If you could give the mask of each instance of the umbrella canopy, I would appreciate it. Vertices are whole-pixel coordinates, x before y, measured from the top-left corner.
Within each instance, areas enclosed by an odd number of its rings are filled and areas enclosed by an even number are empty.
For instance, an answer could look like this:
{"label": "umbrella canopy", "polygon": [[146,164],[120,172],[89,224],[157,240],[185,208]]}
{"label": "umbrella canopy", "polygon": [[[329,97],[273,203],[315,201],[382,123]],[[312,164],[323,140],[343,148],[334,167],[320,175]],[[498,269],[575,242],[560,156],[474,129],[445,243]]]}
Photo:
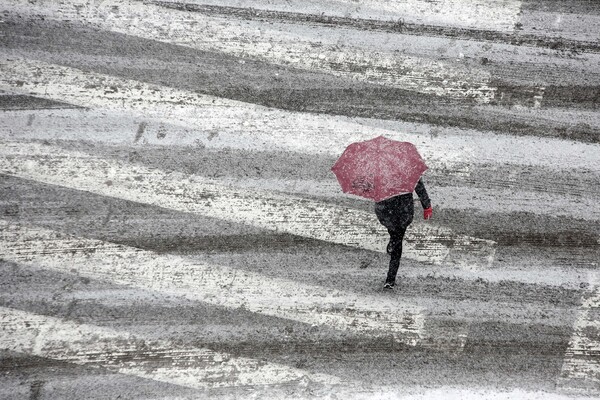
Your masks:
{"label": "umbrella canopy", "polygon": [[353,143],[348,146],[332,168],[344,193],[352,194],[367,198],[378,202],[397,195],[414,191],[415,187],[424,171],[428,169],[413,143],[396,141],[380,136],[373,139],[362,142]]}

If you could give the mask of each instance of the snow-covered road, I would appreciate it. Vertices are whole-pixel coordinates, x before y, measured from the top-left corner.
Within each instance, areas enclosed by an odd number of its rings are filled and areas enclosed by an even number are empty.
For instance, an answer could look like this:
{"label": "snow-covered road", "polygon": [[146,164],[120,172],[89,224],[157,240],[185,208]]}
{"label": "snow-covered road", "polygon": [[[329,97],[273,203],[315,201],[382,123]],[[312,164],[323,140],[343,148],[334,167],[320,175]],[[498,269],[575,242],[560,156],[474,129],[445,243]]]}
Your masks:
{"label": "snow-covered road", "polygon": [[[600,7],[585,1],[566,2],[533,0],[281,1],[193,0],[183,1],[6,0],[0,13],[0,398],[59,399],[333,398],[432,399],[441,398],[556,399],[600,397],[600,206],[600,118],[597,112],[600,93]],[[341,193],[330,167],[349,143],[379,135],[415,143],[429,166],[424,178],[433,203],[434,219],[424,221],[417,201],[415,221],[408,230],[396,290],[384,292],[387,232],[376,220],[371,203]]]}

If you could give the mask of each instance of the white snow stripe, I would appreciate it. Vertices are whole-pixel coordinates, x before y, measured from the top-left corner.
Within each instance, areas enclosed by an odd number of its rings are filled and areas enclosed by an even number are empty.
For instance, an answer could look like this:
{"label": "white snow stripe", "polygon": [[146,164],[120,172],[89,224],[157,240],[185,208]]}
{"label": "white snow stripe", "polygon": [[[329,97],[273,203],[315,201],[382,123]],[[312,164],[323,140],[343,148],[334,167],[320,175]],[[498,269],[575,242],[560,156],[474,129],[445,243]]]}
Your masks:
{"label": "white snow stripe", "polygon": [[[24,59],[14,52],[0,50],[0,89],[19,94],[30,94],[81,106],[103,109],[94,111],[70,110],[36,111],[40,125],[27,114],[27,120],[13,118],[19,113],[7,111],[0,114],[0,133],[19,136],[30,130],[34,133],[42,133],[46,123],[49,131],[43,136],[52,135],[56,138],[68,138],[71,129],[85,139],[118,143],[134,143],[141,123],[146,133],[139,138],[139,143],[204,146],[208,148],[228,148],[265,151],[279,150],[339,156],[349,143],[382,135],[391,138],[415,143],[430,167],[452,171],[452,166],[458,164],[472,164],[474,168],[481,163],[528,165],[559,169],[579,168],[600,171],[600,145],[545,138],[519,137],[452,128],[437,128],[424,124],[308,114],[284,111],[130,80]],[[161,131],[167,135],[157,135]]]}
{"label": "white snow stripe", "polygon": [[[386,32],[336,27],[332,28],[311,25],[269,22],[267,26],[258,21],[247,21],[247,27],[254,27],[247,35],[254,35],[257,31],[268,33],[275,27],[280,30],[278,37],[270,37],[273,41],[284,40],[289,42],[302,40],[322,45],[322,48],[338,48],[340,44],[353,48],[375,51],[379,54],[391,54],[398,51],[406,55],[416,56],[421,60],[441,58],[455,67],[466,60],[480,58],[483,54],[492,62],[503,64],[512,62],[521,63],[535,63],[537,67],[548,66],[562,66],[579,70],[583,68],[589,70],[587,84],[594,84],[589,80],[597,70],[598,54],[593,53],[573,54],[568,59],[562,56],[562,51],[508,43],[452,38],[448,37],[407,34],[400,32]],[[545,29],[538,24],[536,12],[524,9],[516,20],[512,18],[510,24],[521,24],[518,32],[532,34],[536,36],[559,36],[579,40],[594,40],[600,30],[596,28],[597,17],[583,14],[565,14],[555,13],[549,14],[546,18],[552,21],[552,28]],[[286,7],[289,3],[275,5],[272,1],[266,2],[259,0],[257,5],[245,0],[242,5],[246,10],[255,12],[261,9],[272,10]],[[487,76],[482,69],[477,68],[469,82],[479,81]],[[384,20],[397,22],[400,29],[401,24],[408,21],[400,17],[395,19],[390,12],[386,11]],[[324,14],[345,16],[338,12],[344,6],[335,0],[336,7]],[[318,0],[312,14],[323,15],[323,10],[318,9],[325,1]],[[500,6],[500,2],[493,2],[503,12],[507,11],[506,2]],[[484,30],[493,30],[493,24],[486,24]],[[220,0],[211,0],[218,5],[223,5]],[[477,15],[477,21],[483,21],[482,15]],[[472,1],[468,6],[479,8]],[[300,0],[302,5],[308,7],[305,0]],[[201,0],[202,5],[206,5],[209,0]],[[264,39],[253,37],[253,40],[263,41]],[[450,15],[443,13],[442,18]],[[532,14],[535,21],[530,21]],[[232,40],[231,36],[224,39]],[[478,4],[485,9],[484,4]],[[437,6],[442,2],[436,1]],[[224,0],[228,2],[237,0]]]}
{"label": "white snow stripe", "polygon": [[396,298],[347,293],[331,288],[324,288],[277,278],[272,278],[233,267],[207,264],[173,255],[162,255],[126,246],[95,240],[77,238],[41,228],[28,228],[0,221],[1,242],[0,257],[6,260],[68,273],[74,267],[80,275],[95,279],[162,292],[233,309],[240,309],[314,325],[331,327],[335,329],[374,334],[393,334],[398,341],[411,345],[419,345],[425,320],[421,308],[404,302]]}
{"label": "white snow stripe", "polygon": [[[407,55],[395,52],[374,51],[371,47],[348,47],[342,43],[328,47],[322,46],[319,38],[311,36],[309,32],[319,28],[312,27],[306,34],[289,34],[289,24],[275,24],[214,17],[136,2],[120,1],[89,2],[82,8],[80,1],[64,1],[54,6],[46,3],[42,8],[22,0],[14,0],[13,6],[19,14],[41,14],[50,18],[69,19],[95,24],[103,29],[148,39],[161,41],[203,50],[214,51],[312,71],[319,71],[338,76],[420,92],[460,98],[475,98],[485,104],[494,98],[496,88],[487,85],[491,79],[490,73],[471,67],[465,68],[447,62]],[[324,28],[321,36],[326,36],[329,28]]]}
{"label": "white snow stripe", "polygon": [[570,391],[585,391],[600,387],[600,281],[598,276],[595,272],[590,274],[591,292],[584,296],[577,318],[573,326],[573,332],[567,348],[558,383],[563,390]]}
{"label": "white snow stripe", "polygon": [[[63,150],[55,146],[32,143],[3,142],[0,151],[0,171],[7,174],[94,193],[163,207],[180,211],[194,213],[324,241],[383,252],[389,239],[386,231],[377,221],[374,214],[291,196],[277,195],[265,191],[230,188],[215,180],[192,175],[186,176],[180,173],[169,173],[115,160],[103,159],[79,152]],[[414,227],[407,236],[406,256],[423,262],[464,264],[477,266],[490,263],[494,253],[495,242],[454,234],[450,229],[432,224],[422,224]],[[450,241],[449,245],[441,244]]]}
{"label": "white snow stripe", "polygon": [[433,2],[429,0],[410,0],[396,1],[374,0],[279,0],[266,2],[259,0],[246,0],[242,2],[235,0],[160,0],[171,3],[184,3],[236,7],[242,7],[250,9],[304,13],[331,16],[372,19],[387,21],[401,21],[407,23],[424,24],[504,31],[513,31],[521,10],[521,0],[496,1],[492,0],[441,0]]}
{"label": "white snow stripe", "polygon": [[306,380],[328,384],[337,384],[341,382],[339,378],[325,374],[314,374],[298,369],[248,358],[234,357],[226,353],[216,352],[205,348],[183,347],[167,340],[147,341],[128,333],[93,325],[76,323],[57,318],[4,307],[0,307],[0,349],[87,366],[101,367],[113,372],[191,388],[209,388],[252,385],[269,385],[299,382]]}
{"label": "white snow stripe", "polygon": [[[441,0],[432,2],[427,0],[391,1],[379,0],[359,0],[359,4],[366,7],[372,13],[377,12],[377,16],[388,19],[393,15],[402,21],[420,24],[449,26],[504,31],[513,31],[521,10],[521,0],[496,1],[492,0]],[[352,0],[341,0],[347,4],[357,4]]]}

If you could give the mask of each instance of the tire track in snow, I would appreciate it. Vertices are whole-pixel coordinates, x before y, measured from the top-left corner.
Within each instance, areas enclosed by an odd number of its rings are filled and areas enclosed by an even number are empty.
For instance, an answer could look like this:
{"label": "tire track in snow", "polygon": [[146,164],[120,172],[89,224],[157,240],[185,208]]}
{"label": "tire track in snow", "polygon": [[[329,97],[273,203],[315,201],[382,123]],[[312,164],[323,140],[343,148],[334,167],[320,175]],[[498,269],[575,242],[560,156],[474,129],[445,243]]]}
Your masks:
{"label": "tire track in snow", "polygon": [[[583,121],[575,126],[570,126],[571,120],[554,121],[544,109],[537,109],[532,120],[520,118],[515,120],[497,105],[473,108],[472,101],[446,98],[339,78],[327,74],[275,66],[264,62],[244,60],[224,54],[189,50],[176,46],[108,32],[96,32],[82,27],[78,30],[67,24],[44,28],[15,23],[13,30],[32,29],[32,40],[18,40],[22,36],[12,34],[5,54],[20,58],[25,55],[33,59],[116,76],[120,76],[161,85],[165,82],[164,70],[176,68],[176,73],[168,76],[169,85],[196,93],[200,92],[286,110],[355,117],[378,118],[419,122],[425,121],[435,125],[467,128],[521,136],[558,137],[593,143],[599,130]],[[133,48],[135,53],[127,60],[117,54],[120,47]],[[104,44],[95,49],[100,55],[90,55],[85,49],[99,41]],[[41,39],[49,35],[51,42],[63,45],[44,46]],[[521,104],[520,96],[514,102],[510,94],[504,105]],[[104,95],[113,93],[120,88],[106,86]],[[580,92],[575,87],[570,95]],[[24,84],[22,79],[12,84]],[[168,53],[174,54],[169,58],[163,56]],[[64,36],[78,38],[70,40]],[[209,75],[205,71],[215,72]]]}
{"label": "tire track in snow", "polygon": [[[188,144],[214,148],[229,148],[249,150],[278,150],[339,156],[349,142],[369,139],[380,134],[394,139],[411,141],[416,144],[430,167],[438,169],[455,164],[515,164],[567,169],[579,168],[600,171],[600,161],[596,155],[600,145],[545,138],[496,135],[471,130],[451,129],[444,135],[432,134],[432,125],[355,118],[326,116],[278,110],[256,105],[130,80],[25,59],[6,51],[2,55],[2,74],[0,78],[0,88],[17,93],[31,93],[44,98],[54,99],[85,107],[101,108],[100,115],[111,121],[110,112],[122,117],[135,118],[138,124],[146,121],[153,126],[153,134],[144,136],[144,144]],[[160,139],[157,132],[161,123],[179,126],[180,130]],[[135,132],[119,138],[110,132],[102,132],[109,139],[133,143]],[[4,129],[12,129],[10,119]],[[568,167],[561,161],[569,158]],[[44,80],[35,77],[40,74]],[[88,124],[87,129],[95,129]],[[464,174],[469,171],[457,171]]]}
{"label": "tire track in snow", "polygon": [[424,321],[423,310],[418,306],[388,297],[356,295],[278,278],[269,278],[262,275],[225,266],[203,264],[178,256],[162,255],[126,246],[90,239],[81,239],[42,228],[27,228],[1,221],[3,245],[0,251],[0,255],[4,260],[65,272],[75,268],[80,275],[93,279],[152,290],[224,307],[249,311],[319,326],[324,325],[335,329],[374,334],[392,334],[398,342],[413,346],[419,345],[427,333],[423,331]]}
{"label": "tire track in snow", "polygon": [[[65,273],[76,271],[78,276],[119,285],[142,289],[189,300],[296,321],[313,326],[322,326],[372,337],[391,335],[398,343],[433,350],[461,352],[467,342],[468,322],[476,323],[503,315],[502,320],[522,324],[542,316],[545,326],[563,325],[566,311],[559,308],[537,310],[501,302],[484,306],[478,301],[462,301],[465,306],[452,306],[452,302],[421,299],[418,306],[398,298],[349,293],[267,276],[220,265],[207,264],[177,256],[161,255],[126,246],[90,239],[82,239],[43,228],[32,228],[0,221],[0,233],[3,240],[0,257],[9,262]],[[454,308],[453,315],[459,319],[452,324],[454,328],[440,330],[438,320],[428,321],[425,307],[445,310]]]}
{"label": "tire track in snow", "polygon": [[[553,182],[525,181],[520,177],[511,181],[492,179],[481,180],[479,168],[475,167],[468,172],[469,176],[459,177],[455,183],[445,179],[442,186],[437,186],[434,191],[437,207],[460,210],[467,202],[471,208],[493,212],[505,212],[509,210],[552,216],[565,216],[592,221],[600,219],[594,207],[596,194],[592,186],[585,188],[575,185],[548,189]],[[7,137],[16,138],[20,140],[46,139],[76,141],[87,140],[93,143],[106,143],[112,145],[124,145],[131,144],[131,132],[137,129],[133,142],[137,144],[146,132],[144,143],[162,146],[190,147],[194,152],[199,139],[205,140],[208,145],[201,148],[226,149],[231,147],[218,138],[207,140],[205,134],[200,134],[159,121],[145,121],[138,123],[141,117],[135,118],[128,114],[120,115],[108,115],[102,111],[66,114],[61,118],[54,112],[47,116],[36,114],[35,126],[28,126],[24,132],[22,126],[27,125],[32,114],[5,114],[6,122],[0,129]],[[296,195],[305,195],[328,199],[342,199],[348,197],[340,191],[339,186],[332,175],[327,180],[295,179],[291,176],[264,178],[238,177],[234,175],[218,178],[224,185],[248,189],[260,189]],[[170,139],[157,137],[161,128],[168,133]],[[260,148],[260,138],[253,137],[255,144],[247,147]],[[427,175],[437,177],[438,171],[429,171]],[[468,187],[459,184],[468,182]],[[67,143],[62,147],[69,148]],[[300,152],[299,148],[294,150]]]}
{"label": "tire track in snow", "polygon": [[482,103],[489,103],[494,97],[495,88],[488,86],[491,76],[472,67],[461,68],[442,61],[370,50],[366,48],[347,47],[341,44],[332,48],[325,48],[314,41],[298,38],[287,38],[285,32],[263,24],[254,29],[230,19],[215,18],[136,2],[106,1],[99,4],[89,3],[83,7],[74,7],[80,3],[62,3],[56,7],[46,4],[43,8],[23,2],[12,5],[19,14],[37,15],[41,14],[48,18],[71,19],[96,25],[103,29],[142,38],[185,46],[205,51],[212,51],[260,60],[279,65],[326,73],[336,76],[424,93],[459,98],[473,98]]}
{"label": "tire track in snow", "polygon": [[[403,394],[398,396],[398,391],[395,386],[379,388],[379,390],[369,393],[359,393],[351,398],[355,400],[388,399],[417,400],[436,400],[479,399],[508,400],[573,400],[573,397],[562,394],[552,393],[545,391],[536,391],[519,388],[519,389],[512,388],[507,390],[472,388],[461,388],[453,386],[445,386],[437,388],[421,388],[401,392]],[[597,397],[589,397],[577,397],[578,400],[597,400]]]}
{"label": "tire track in snow", "polygon": [[[276,195],[268,192],[227,187],[216,180],[178,173],[169,173],[136,165],[96,157],[82,153],[62,150],[53,146],[30,143],[5,142],[0,151],[0,171],[6,174],[99,194],[222,219],[295,235],[376,251],[384,252],[389,236],[370,213],[291,196]],[[486,265],[492,261],[495,247],[492,241],[454,235],[451,230],[440,226],[422,224],[415,227],[407,236],[406,256],[427,263],[441,263],[470,266]]]}
{"label": "tire track in snow", "polygon": [[339,378],[324,374],[315,374],[299,369],[243,357],[233,357],[227,353],[217,352],[205,348],[183,347],[168,340],[146,341],[129,333],[87,324],[81,324],[57,318],[4,307],[0,307],[0,349],[86,366],[99,367],[115,373],[129,375],[196,389],[242,386],[254,386],[288,384],[298,384],[306,381],[332,385],[342,383]]}
{"label": "tire track in snow", "polygon": [[[250,124],[248,114],[233,114],[220,120],[214,115],[225,111],[218,107],[198,107],[195,112],[200,118],[189,118],[189,125],[185,126],[180,119],[155,116],[127,110],[99,109],[77,111],[67,110],[4,111],[1,115],[0,133],[13,140],[53,140],[75,142],[79,141],[112,146],[116,152],[129,150],[132,144],[139,144],[133,150],[141,154],[159,150],[170,152],[179,160],[191,160],[184,150],[207,157],[209,151],[235,151],[246,154],[252,151],[257,158],[261,154],[272,153],[273,162],[284,162],[278,158],[283,150],[307,157],[306,163],[317,163],[324,170],[308,175],[278,174],[278,170],[269,165],[259,165],[261,179],[274,180],[286,178],[277,184],[282,188],[293,186],[310,193],[313,182],[304,182],[304,176],[310,176],[323,185],[332,181],[328,166],[333,164],[337,155],[333,148],[342,149],[344,142],[343,131],[348,130],[348,134],[358,135],[361,130],[366,130],[358,139],[367,138],[367,129],[401,140],[409,138],[423,149],[432,168],[427,172],[428,180],[433,179],[439,187],[463,185],[476,188],[507,190],[525,187],[536,192],[549,192],[575,198],[598,195],[594,188],[600,185],[600,175],[580,169],[575,177],[573,169],[553,171],[557,165],[554,154],[535,154],[530,157],[518,159],[519,154],[508,155],[504,165],[492,161],[501,157],[494,152],[486,156],[483,149],[487,147],[498,150],[500,146],[514,146],[510,141],[497,141],[486,146],[484,140],[472,141],[479,136],[477,132],[460,132],[448,129],[431,136],[431,126],[399,123],[386,123],[333,117],[314,119],[295,114],[280,116],[268,110],[262,113],[263,119],[258,121],[258,114]],[[234,170],[227,171],[220,168],[215,173],[223,174],[225,180],[243,177]],[[290,137],[306,137],[306,141],[318,142],[314,145],[296,146]],[[518,141],[515,146],[540,146],[539,141],[530,142]],[[258,177],[245,170],[243,178],[250,181]],[[270,140],[266,130],[273,130],[279,141]],[[534,170],[525,164],[530,159],[537,164]],[[327,130],[326,140],[318,134]],[[469,153],[465,148],[468,144],[474,145]],[[448,153],[442,155],[437,149],[445,149]],[[579,148],[580,155],[586,153],[585,148]],[[293,128],[300,123],[303,129]],[[549,158],[548,162],[542,163],[543,158]],[[211,157],[220,157],[217,152]],[[325,158],[329,164],[324,165]]]}
{"label": "tire track in snow", "polygon": [[358,1],[348,0],[300,1],[296,0],[271,2],[267,4],[263,2],[252,0],[243,2],[244,8],[239,8],[241,2],[233,0],[218,1],[210,0],[199,1],[195,0],[182,1],[178,0],[153,1],[160,4],[183,5],[187,4],[194,5],[213,5],[212,10],[217,11],[221,9],[245,10],[260,17],[262,11],[269,11],[282,13],[313,14],[322,14],[324,19],[333,16],[380,20],[385,21],[399,21],[409,24],[452,26],[467,28],[506,31],[513,30],[521,10],[521,0],[512,0],[500,2],[481,0],[476,1],[462,0],[444,0],[433,2],[425,0],[409,0],[398,2],[393,2],[378,0],[362,0]]}
{"label": "tire track in snow", "polygon": [[[323,280],[350,272],[347,268],[353,265],[358,266],[365,259],[380,259],[383,266],[387,260],[385,255],[375,255],[290,235],[266,232],[258,228],[118,199],[17,178],[0,175],[4,202],[0,202],[0,213],[4,213],[6,219],[28,225],[40,226],[67,234],[131,246],[160,253],[174,253],[188,255],[207,264],[240,265],[260,273],[266,273],[263,264],[276,277],[289,278],[286,271],[290,269],[298,279],[321,285]],[[574,249],[571,253],[547,243],[543,250],[530,248],[526,252],[522,246],[516,254],[511,248],[499,247],[500,255],[489,268],[473,270],[447,264],[443,268],[407,261],[401,277],[411,283],[402,290],[417,297],[428,291],[429,281],[441,284],[449,279],[456,283],[452,288],[445,289],[443,293],[435,292],[437,297],[449,298],[453,300],[466,298],[488,302],[492,299],[510,301],[505,292],[506,283],[519,293],[518,298],[537,303],[562,304],[562,300],[554,297],[557,289],[560,296],[570,298],[573,290],[580,291],[580,275],[597,265],[592,249]],[[347,282],[337,282],[349,291],[365,292],[364,282],[374,282],[368,286],[380,287],[374,280],[378,274],[369,268],[358,268]],[[316,250],[320,256],[318,264],[306,264],[305,260],[314,256]],[[530,292],[533,285],[548,286],[544,291]],[[481,280],[487,281],[486,291],[481,292]],[[296,248],[294,256],[285,250]],[[105,224],[107,214],[111,215],[109,224]],[[363,283],[345,286],[351,281]],[[492,224],[491,230],[500,229]],[[323,271],[322,265],[331,266]],[[38,199],[46,199],[42,205]],[[73,224],[73,218],[77,218],[77,224]],[[303,273],[297,274],[304,265]],[[289,266],[279,270],[278,266]]]}
{"label": "tire track in snow", "polygon": [[[533,271],[528,270],[522,271],[520,266],[514,270],[504,269],[500,275],[495,268],[486,268],[481,262],[490,262],[495,250],[487,242],[483,245],[476,242],[469,247],[462,242],[448,249],[440,249],[439,241],[443,242],[448,240],[448,235],[437,237],[434,230],[433,234],[423,225],[412,229],[407,239],[407,256],[422,255],[423,261],[431,261],[432,256],[447,255],[446,259],[440,262],[444,266],[443,271],[422,269],[418,270],[417,275],[428,273],[469,281],[483,279],[490,281],[509,280],[532,282],[548,281],[551,285],[563,285],[564,272],[557,271],[558,275],[554,275],[545,269]],[[137,168],[133,174],[129,171],[124,177],[106,176],[102,173],[99,180],[88,181],[75,178],[75,176],[87,176],[111,168],[111,164],[103,161],[96,163],[88,155],[82,160],[76,161],[74,165],[85,165],[84,169],[72,169],[68,172],[63,171],[61,174],[71,187],[105,195],[151,204],[152,192],[147,177],[141,169]],[[161,173],[157,179],[160,184],[160,196],[170,192],[176,196],[165,196],[156,204],[182,211],[190,211],[189,206],[195,207],[194,197],[202,202],[215,200],[209,197],[214,193],[204,193],[197,197],[189,191],[188,178],[183,178],[183,186],[169,187],[168,182],[174,178],[172,174],[167,178]],[[314,238],[318,234],[317,230],[322,229],[321,220],[328,226],[331,216],[319,214],[317,218],[313,215],[307,218],[308,224],[302,229],[309,232],[308,236]],[[255,206],[243,200],[239,204],[251,210],[247,212],[249,224],[257,226],[256,211],[264,211],[264,201]],[[375,246],[384,247],[387,237],[385,233],[375,234],[369,231],[369,226],[363,225],[364,235]],[[356,221],[348,224],[354,228],[373,216],[350,211],[351,216],[341,208],[333,208],[341,211],[344,219],[352,218]],[[43,167],[43,163],[38,164],[26,161],[21,158],[3,157],[18,165],[24,165],[24,170],[39,171],[39,167]],[[45,167],[50,167],[48,175],[57,176],[56,167],[66,161],[53,156]],[[138,191],[133,197],[130,188],[117,184],[122,180],[130,179],[134,185],[140,185]],[[224,209],[225,218],[240,223],[239,217],[231,219],[231,213],[239,212],[239,207]],[[320,208],[319,203],[312,206],[307,202],[301,201],[304,205],[308,205],[308,216]],[[36,152],[32,147],[18,147],[30,157]],[[215,207],[210,207],[202,215],[215,217]],[[283,213],[276,209],[266,218],[275,218]],[[109,181],[112,192],[107,193],[101,188]],[[49,146],[39,146],[37,150],[44,150],[46,155],[50,153]],[[338,223],[334,219],[333,226],[336,235]],[[43,181],[51,182],[51,176],[44,176]],[[297,206],[295,201],[293,206],[284,205],[283,210]],[[138,181],[131,176],[146,177]],[[76,155],[70,152],[67,157],[71,158]],[[272,229],[271,223],[267,223],[267,229]],[[223,190],[214,190],[219,194]],[[359,247],[364,247],[365,243],[361,243]],[[377,225],[377,221],[373,221],[373,225]],[[61,181],[63,187],[66,183]]]}
{"label": "tire track in snow", "polygon": [[[522,1],[510,3],[489,1],[461,3],[455,1],[417,2],[379,2],[380,7],[370,8],[356,1],[346,2],[335,1],[268,3],[257,1],[246,1],[242,3],[236,1],[194,0],[150,0],[152,4],[211,15],[248,20],[295,23],[358,29],[365,31],[377,31],[468,40],[473,40],[541,47],[571,51],[587,50],[599,51],[594,29],[599,20],[580,5],[573,8],[577,11],[567,14],[566,22],[584,18],[590,25],[562,23],[565,13],[558,11],[547,12],[530,9],[522,9]],[[462,12],[461,16],[454,16],[454,12]],[[396,15],[394,9],[403,9]],[[451,11],[446,9],[455,6]]]}

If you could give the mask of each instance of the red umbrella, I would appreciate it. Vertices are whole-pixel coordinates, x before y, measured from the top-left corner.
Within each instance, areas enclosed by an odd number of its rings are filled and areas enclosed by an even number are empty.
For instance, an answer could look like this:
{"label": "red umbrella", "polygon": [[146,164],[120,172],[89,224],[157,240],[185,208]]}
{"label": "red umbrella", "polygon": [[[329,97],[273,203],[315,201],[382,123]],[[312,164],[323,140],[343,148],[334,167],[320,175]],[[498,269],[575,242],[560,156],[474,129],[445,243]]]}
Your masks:
{"label": "red umbrella", "polygon": [[350,144],[332,168],[341,186],[344,193],[348,193],[371,199],[378,202],[399,194],[412,192],[424,171],[428,169],[413,143],[391,140],[380,136],[370,140]]}

